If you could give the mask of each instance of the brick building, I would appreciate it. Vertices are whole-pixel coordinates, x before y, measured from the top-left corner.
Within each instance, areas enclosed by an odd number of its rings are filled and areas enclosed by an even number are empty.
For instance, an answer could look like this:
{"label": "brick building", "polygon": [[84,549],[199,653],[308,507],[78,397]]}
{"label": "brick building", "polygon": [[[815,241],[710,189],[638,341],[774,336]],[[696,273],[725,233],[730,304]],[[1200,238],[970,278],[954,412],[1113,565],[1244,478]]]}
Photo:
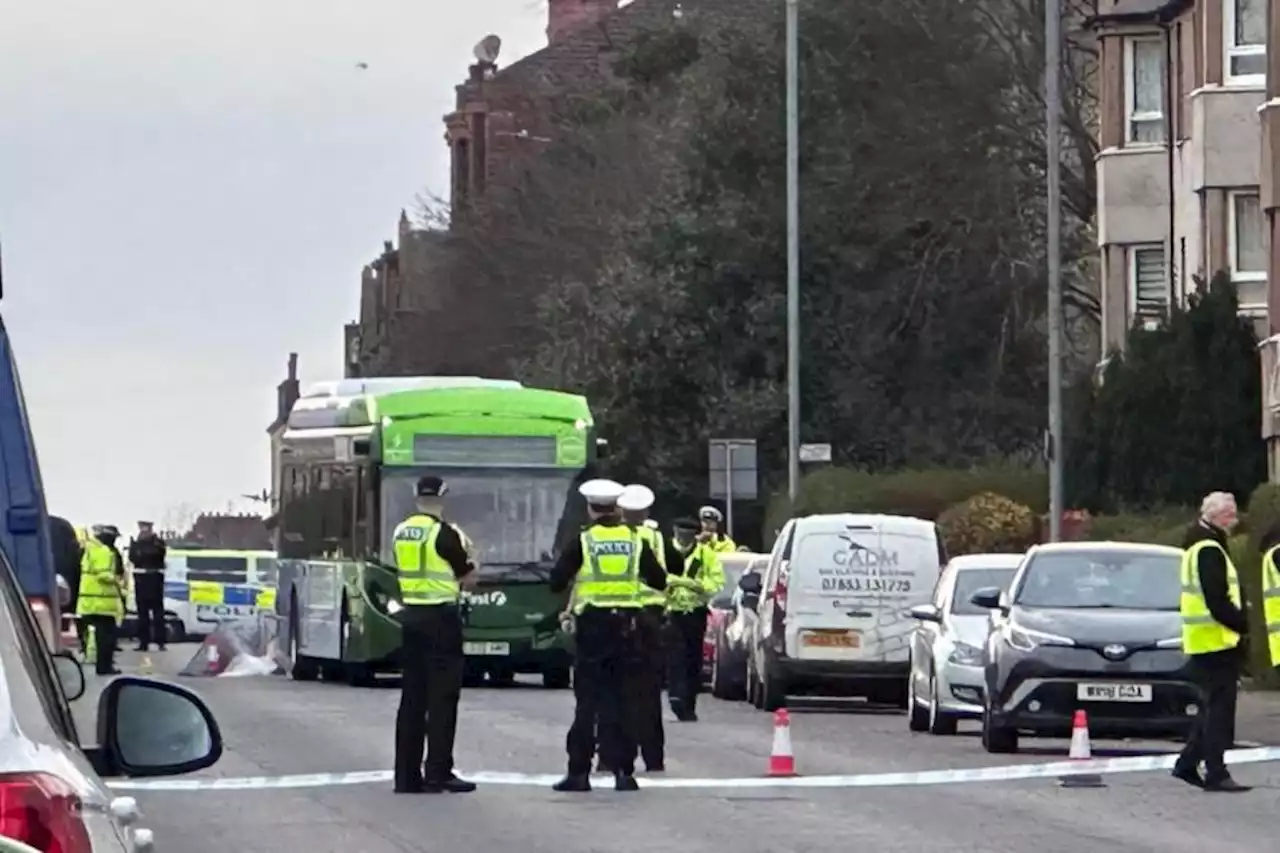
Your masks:
{"label": "brick building", "polygon": [[467,273],[449,265],[449,244],[459,230],[478,222],[486,194],[525,158],[537,156],[555,143],[556,129],[547,116],[550,101],[598,87],[611,76],[614,63],[639,34],[670,26],[671,22],[751,9],[755,0],[635,0],[620,7],[618,0],[548,0],[547,46],[504,67],[481,59],[469,67],[465,80],[456,87],[456,108],[443,118],[444,140],[451,152],[450,231],[416,231],[402,215],[397,246],[386,242],[383,254],[362,272],[360,320],[345,327],[345,367],[347,376],[446,373],[505,375],[507,361],[527,333],[538,289],[530,285],[525,293],[477,294]]}
{"label": "brick building", "polygon": [[1242,314],[1253,321],[1262,343],[1263,392],[1262,435],[1268,444],[1270,480],[1280,482],[1280,274],[1280,168],[1280,51],[1267,49],[1273,37],[1280,45],[1280,0],[1100,0],[1097,25],[1101,49],[1100,90],[1100,154],[1097,161],[1098,231],[1103,271],[1103,334],[1106,347],[1122,346],[1126,331],[1134,322],[1157,323],[1174,301],[1183,302],[1195,291],[1195,279],[1206,281],[1219,271],[1228,272],[1238,288]]}

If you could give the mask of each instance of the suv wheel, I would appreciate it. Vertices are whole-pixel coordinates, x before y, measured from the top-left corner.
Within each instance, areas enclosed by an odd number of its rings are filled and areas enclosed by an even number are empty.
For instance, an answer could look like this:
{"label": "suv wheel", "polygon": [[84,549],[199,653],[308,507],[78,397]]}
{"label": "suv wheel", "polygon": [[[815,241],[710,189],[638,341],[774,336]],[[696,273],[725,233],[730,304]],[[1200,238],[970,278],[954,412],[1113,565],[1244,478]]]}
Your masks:
{"label": "suv wheel", "polygon": [[987,753],[1000,754],[1012,754],[1018,752],[1018,734],[1016,729],[1005,727],[996,726],[993,721],[990,705],[985,705],[982,720],[982,744]]}
{"label": "suv wheel", "polygon": [[927,706],[923,706],[915,694],[914,687],[914,679],[909,676],[907,695],[909,705],[908,714],[908,727],[911,732],[924,732],[929,730],[930,714]]}

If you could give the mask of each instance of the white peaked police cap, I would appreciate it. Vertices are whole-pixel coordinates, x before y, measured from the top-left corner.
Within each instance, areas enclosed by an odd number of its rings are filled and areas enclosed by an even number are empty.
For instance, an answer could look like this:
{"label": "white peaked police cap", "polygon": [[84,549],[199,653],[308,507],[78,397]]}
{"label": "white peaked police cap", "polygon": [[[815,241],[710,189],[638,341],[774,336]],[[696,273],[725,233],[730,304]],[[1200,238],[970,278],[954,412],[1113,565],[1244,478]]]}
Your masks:
{"label": "white peaked police cap", "polygon": [[641,484],[631,484],[626,486],[617,503],[619,508],[628,511],[639,511],[648,509],[655,503],[655,496],[652,490]]}
{"label": "white peaked police cap", "polygon": [[586,500],[590,504],[597,506],[612,506],[616,504],[626,489],[623,485],[615,481],[604,479],[595,479],[583,483],[579,488],[579,492]]}

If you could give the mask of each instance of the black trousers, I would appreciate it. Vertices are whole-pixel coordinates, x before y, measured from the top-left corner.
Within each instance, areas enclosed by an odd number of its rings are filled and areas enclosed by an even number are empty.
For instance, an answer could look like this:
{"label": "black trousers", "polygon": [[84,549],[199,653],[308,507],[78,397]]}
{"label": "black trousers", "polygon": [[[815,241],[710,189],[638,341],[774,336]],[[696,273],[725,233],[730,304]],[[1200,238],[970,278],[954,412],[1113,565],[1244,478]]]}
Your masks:
{"label": "black trousers", "polygon": [[1233,651],[1190,656],[1191,670],[1203,694],[1203,702],[1191,733],[1178,760],[1179,768],[1195,770],[1202,761],[1205,766],[1205,779],[1213,783],[1229,776],[1223,753],[1233,746],[1237,703],[1240,660],[1238,653]]}
{"label": "black trousers", "polygon": [[637,734],[639,752],[647,768],[652,769],[665,764],[665,736],[663,720],[662,693],[665,669],[667,665],[664,641],[665,608],[660,605],[644,608],[642,616],[643,639],[647,666],[641,676],[644,682],[639,686],[644,698],[636,707],[635,730]]}
{"label": "black trousers", "polygon": [[116,650],[117,634],[117,624],[114,616],[102,615],[80,616],[84,628],[86,641],[90,630],[94,631],[94,639],[96,647],[95,672],[100,675],[108,675],[114,672],[114,655]]}
{"label": "black trousers", "polygon": [[630,774],[634,772],[636,748],[635,726],[636,708],[641,707],[646,663],[641,612],[635,609],[606,610],[589,607],[576,619],[574,689],[575,705],[574,718],[566,738],[569,775],[585,775],[590,772],[598,735],[602,763],[610,769]]}
{"label": "black trousers", "polygon": [[[461,615],[456,605],[410,605],[400,614],[403,626],[401,695],[396,722],[394,774],[396,788],[412,788],[425,781],[444,782],[453,776],[453,753],[457,724],[457,708],[462,688],[464,662]],[[427,759],[423,763],[424,739]]]}
{"label": "black trousers", "polygon": [[704,607],[688,613],[669,613],[667,620],[667,646],[668,668],[667,684],[669,699],[673,706],[682,705],[688,711],[696,711],[696,703],[702,679],[703,641],[706,629],[707,611]]}
{"label": "black trousers", "polygon": [[134,578],[138,633],[137,639],[140,647],[144,648],[153,643],[163,650],[166,643],[166,627],[164,613],[164,577],[161,571],[147,571],[134,574]]}

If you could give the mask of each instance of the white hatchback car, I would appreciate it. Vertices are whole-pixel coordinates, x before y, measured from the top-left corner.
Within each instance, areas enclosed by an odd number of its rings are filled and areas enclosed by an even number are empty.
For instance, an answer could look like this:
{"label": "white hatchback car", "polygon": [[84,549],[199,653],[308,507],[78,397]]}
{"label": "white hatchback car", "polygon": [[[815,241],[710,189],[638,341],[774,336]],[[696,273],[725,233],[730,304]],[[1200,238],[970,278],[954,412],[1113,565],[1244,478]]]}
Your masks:
{"label": "white hatchback car", "polygon": [[1025,555],[1017,554],[975,554],[956,557],[949,562],[940,576],[931,602],[911,608],[908,613],[919,623],[911,637],[911,665],[908,720],[910,730],[942,735],[956,734],[959,719],[981,719],[983,704],[983,649],[990,627],[990,612],[969,602],[972,593],[985,588],[1007,589]]}

